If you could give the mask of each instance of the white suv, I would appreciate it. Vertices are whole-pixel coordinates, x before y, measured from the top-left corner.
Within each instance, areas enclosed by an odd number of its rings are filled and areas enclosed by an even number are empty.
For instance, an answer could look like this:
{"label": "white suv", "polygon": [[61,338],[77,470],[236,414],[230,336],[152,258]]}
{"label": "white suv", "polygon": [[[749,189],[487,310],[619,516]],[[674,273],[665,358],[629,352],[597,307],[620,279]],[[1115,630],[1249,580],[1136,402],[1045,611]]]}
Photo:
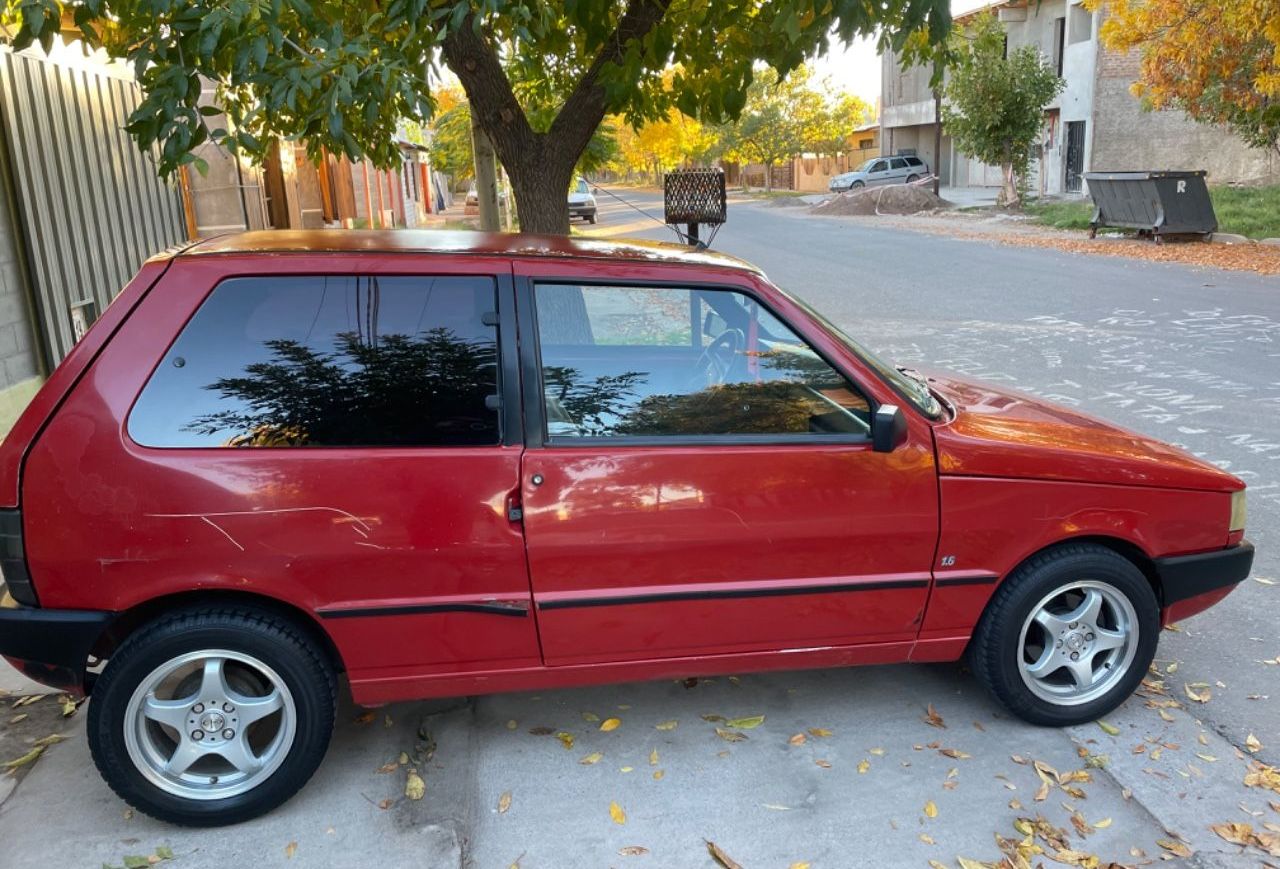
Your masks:
{"label": "white suv", "polygon": [[912,155],[906,156],[880,157],[869,159],[856,170],[833,177],[829,183],[829,190],[833,192],[842,192],[857,188],[890,184],[910,183],[930,174],[929,166],[919,157]]}

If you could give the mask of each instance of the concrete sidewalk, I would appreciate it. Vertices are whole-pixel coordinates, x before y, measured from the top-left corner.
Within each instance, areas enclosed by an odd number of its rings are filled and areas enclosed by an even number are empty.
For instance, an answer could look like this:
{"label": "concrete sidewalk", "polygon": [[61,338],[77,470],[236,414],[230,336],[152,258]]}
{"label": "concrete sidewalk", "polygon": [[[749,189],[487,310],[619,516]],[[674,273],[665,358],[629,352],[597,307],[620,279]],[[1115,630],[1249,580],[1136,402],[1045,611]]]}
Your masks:
{"label": "concrete sidewalk", "polygon": [[[1168,722],[1136,696],[1107,725],[1058,730],[1030,727],[1003,715],[956,666],[893,666],[647,683],[392,706],[369,715],[344,707],[332,747],[319,773],[291,802],[263,819],[222,830],[180,830],[132,812],[100,781],[83,740],[83,709],[71,721],[68,741],[52,746],[0,812],[5,867],[122,865],[125,857],[172,849],[174,866],[224,869],[228,865],[335,867],[447,867],[714,866],[703,840],[710,840],[747,868],[808,862],[814,867],[955,865],[956,857],[998,861],[997,836],[1021,839],[1019,818],[1044,818],[1070,850],[1132,865],[1172,856],[1179,835],[1196,856],[1169,865],[1257,867],[1263,854],[1243,855],[1208,829],[1210,823],[1280,821],[1266,803],[1278,795],[1242,785],[1249,760],[1178,707]],[[431,759],[418,765],[426,782],[426,799],[417,803],[402,797],[407,769],[397,763],[401,751],[421,757],[432,746]],[[733,728],[725,720],[762,715],[759,726]],[[924,721],[932,703],[946,727]],[[617,729],[602,732],[601,721],[617,717]]]}

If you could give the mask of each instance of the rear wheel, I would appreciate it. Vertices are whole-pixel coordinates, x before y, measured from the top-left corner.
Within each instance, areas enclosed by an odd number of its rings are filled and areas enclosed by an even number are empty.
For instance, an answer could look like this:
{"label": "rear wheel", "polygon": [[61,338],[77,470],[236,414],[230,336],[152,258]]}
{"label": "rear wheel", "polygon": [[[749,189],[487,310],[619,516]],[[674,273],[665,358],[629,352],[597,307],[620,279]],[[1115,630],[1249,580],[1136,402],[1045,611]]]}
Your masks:
{"label": "rear wheel", "polygon": [[1064,726],[1091,721],[1120,705],[1138,686],[1155,654],[1159,630],[1159,603],[1145,576],[1130,562],[1109,549],[1091,544],[1067,544],[1038,555],[1021,567],[1002,584],[982,617],[970,647],[970,661],[976,677],[1009,711],[1034,724]]}
{"label": "rear wheel", "polygon": [[136,808],[160,820],[193,826],[214,826],[247,820],[279,806],[305,784],[323,759],[333,729],[336,692],[333,671],[314,642],[287,620],[249,608],[195,610],[166,617],[136,632],[116,651],[94,689],[88,724],[90,748],[99,771],[117,794]]}
{"label": "rear wheel", "polygon": [[919,175],[912,173],[906,179],[907,184],[913,183],[919,180]]}

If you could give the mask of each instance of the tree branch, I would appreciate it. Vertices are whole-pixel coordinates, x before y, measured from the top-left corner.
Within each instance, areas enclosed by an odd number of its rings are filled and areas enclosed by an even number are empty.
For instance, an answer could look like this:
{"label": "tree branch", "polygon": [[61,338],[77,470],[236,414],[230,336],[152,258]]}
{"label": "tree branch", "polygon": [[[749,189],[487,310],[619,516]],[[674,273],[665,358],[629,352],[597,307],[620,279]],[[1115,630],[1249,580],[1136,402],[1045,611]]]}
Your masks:
{"label": "tree branch", "polygon": [[607,111],[604,88],[598,82],[599,74],[606,64],[620,62],[628,42],[642,39],[663,19],[670,5],[670,0],[631,0],[613,33],[606,40],[602,49],[559,111],[549,130],[549,136],[568,153],[577,154],[585,148]]}
{"label": "tree branch", "polygon": [[468,15],[459,28],[449,33],[442,43],[443,54],[448,65],[458,77],[466,91],[472,112],[477,112],[479,121],[489,135],[504,165],[512,165],[519,153],[526,153],[538,147],[538,139],[516,97],[496,51],[490,42],[477,32],[474,13]]}

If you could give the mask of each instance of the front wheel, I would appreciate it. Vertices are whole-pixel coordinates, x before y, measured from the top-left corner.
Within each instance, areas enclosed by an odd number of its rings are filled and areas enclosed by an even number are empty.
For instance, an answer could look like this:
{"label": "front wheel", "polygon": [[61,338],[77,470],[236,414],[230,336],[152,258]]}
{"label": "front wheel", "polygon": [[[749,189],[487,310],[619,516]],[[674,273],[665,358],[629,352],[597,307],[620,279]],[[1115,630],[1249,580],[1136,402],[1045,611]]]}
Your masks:
{"label": "front wheel", "polygon": [[1032,724],[1067,726],[1091,721],[1115,709],[1136,689],[1154,657],[1160,626],[1160,607],[1149,581],[1131,562],[1109,549],[1091,544],[1067,544],[1033,557],[1004,582],[990,601],[971,642],[969,655],[972,668],[979,681],[1012,712]]}
{"label": "front wheel", "polygon": [[860,189],[865,187],[865,183],[861,181],[854,181],[850,186],[849,190],[853,190]]}
{"label": "front wheel", "polygon": [[332,668],[314,642],[288,620],[249,608],[198,609],[166,617],[139,630],[118,648],[94,689],[88,720],[88,740],[97,768],[115,792],[134,807],[162,821],[194,826],[215,826],[248,820],[279,806],[307,782],[324,756],[334,726],[336,690]]}

